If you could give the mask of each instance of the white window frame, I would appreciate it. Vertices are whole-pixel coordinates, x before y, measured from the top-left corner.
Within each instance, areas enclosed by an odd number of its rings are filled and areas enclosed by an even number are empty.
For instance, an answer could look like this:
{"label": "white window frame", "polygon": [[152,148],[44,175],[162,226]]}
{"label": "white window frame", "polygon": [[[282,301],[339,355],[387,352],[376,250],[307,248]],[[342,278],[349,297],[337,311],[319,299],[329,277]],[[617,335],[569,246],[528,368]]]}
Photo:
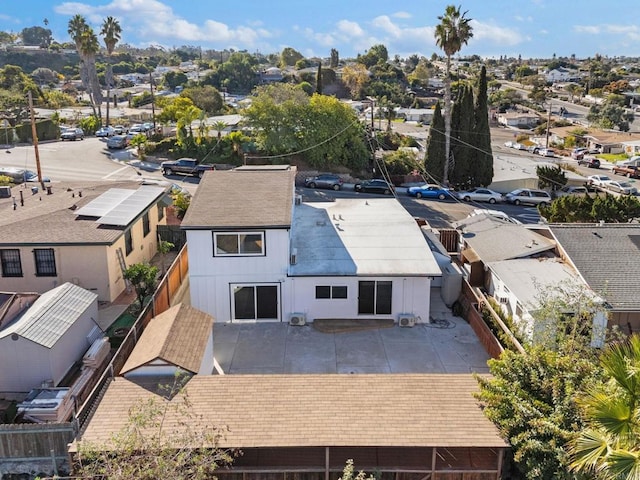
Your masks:
{"label": "white window frame", "polygon": [[[265,238],[266,236],[264,231],[237,231],[239,232],[231,231],[217,231],[213,233],[213,253],[214,257],[248,257],[265,256],[266,254]],[[261,236],[261,241],[262,245],[261,252],[251,253],[252,252],[246,253],[240,252],[241,247],[240,236],[242,235],[257,235]],[[218,252],[217,237],[222,235],[229,236],[237,236],[238,253],[224,253]]]}

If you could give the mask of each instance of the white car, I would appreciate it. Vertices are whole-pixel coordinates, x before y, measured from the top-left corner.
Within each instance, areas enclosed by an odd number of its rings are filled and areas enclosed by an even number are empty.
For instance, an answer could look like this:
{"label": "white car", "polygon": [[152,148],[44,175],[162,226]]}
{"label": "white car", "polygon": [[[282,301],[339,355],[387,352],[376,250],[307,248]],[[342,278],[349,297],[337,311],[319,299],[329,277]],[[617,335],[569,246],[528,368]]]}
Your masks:
{"label": "white car", "polygon": [[481,215],[485,215],[500,219],[510,223],[517,224],[523,224],[520,221],[510,216],[503,212],[498,210],[486,209],[475,209],[467,216],[470,218]]}
{"label": "white car", "polygon": [[588,189],[583,186],[565,186],[556,192],[556,197],[570,196],[574,196],[583,197],[588,195]]}
{"label": "white car", "polygon": [[605,175],[592,175],[587,177],[587,183],[589,186],[601,188],[605,188],[607,184],[611,182],[612,180],[611,178]]}
{"label": "white car", "polygon": [[115,135],[115,129],[109,126],[105,126],[96,131],[95,136],[98,137],[111,137],[111,136]]}
{"label": "white car", "polygon": [[509,148],[513,148],[514,144],[514,142],[512,141],[508,141],[504,143],[504,146]]}
{"label": "white car", "polygon": [[611,181],[606,184],[606,188],[619,193],[627,195],[634,195],[637,193],[637,189],[628,182],[620,181]]}
{"label": "white car", "polygon": [[555,153],[554,149],[550,148],[544,148],[539,150],[539,155],[546,157],[555,157]]}
{"label": "white car", "polygon": [[478,187],[464,191],[456,192],[455,194],[458,199],[468,202],[472,201],[483,202],[488,202],[494,204],[503,200],[502,196],[503,195],[499,193],[486,188]]}

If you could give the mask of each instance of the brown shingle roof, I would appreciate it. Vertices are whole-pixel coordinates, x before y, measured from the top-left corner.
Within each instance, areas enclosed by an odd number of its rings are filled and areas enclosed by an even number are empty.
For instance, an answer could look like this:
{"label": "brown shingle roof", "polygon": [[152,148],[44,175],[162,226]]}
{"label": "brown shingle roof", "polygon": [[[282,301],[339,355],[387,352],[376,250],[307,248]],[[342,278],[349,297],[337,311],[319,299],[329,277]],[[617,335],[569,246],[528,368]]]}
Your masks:
{"label": "brown shingle roof", "polygon": [[[111,244],[123,234],[123,228],[103,226],[97,223],[95,218],[83,218],[76,215],[74,210],[86,204],[111,188],[125,188],[136,190],[141,186],[135,182],[100,182],[100,183],[68,185],[52,184],[52,195],[40,191],[33,196],[29,189],[32,185],[12,187],[12,194],[16,199],[17,206],[14,211],[12,198],[0,199],[0,244],[10,245],[39,244]],[[21,205],[20,196],[21,190],[25,205]]]}
{"label": "brown shingle roof", "polygon": [[182,229],[193,229],[221,227],[225,228],[278,227],[285,228],[290,226],[293,206],[294,183],[296,171],[295,166],[284,170],[235,170],[206,172],[200,183],[182,223]]}
{"label": "brown shingle roof", "polygon": [[164,360],[183,369],[198,374],[212,330],[214,321],[212,316],[190,306],[180,303],[153,318],[143,333],[120,373],[123,374],[157,359]]}
{"label": "brown shingle roof", "polygon": [[[186,385],[191,410],[200,425],[228,427],[228,431],[220,446],[226,448],[309,446],[441,446],[506,447],[495,426],[483,414],[472,394],[479,387],[472,375],[461,374],[341,375],[302,375],[250,375],[194,376]],[[119,376],[109,386],[83,436],[82,441],[105,442],[128,422],[125,413],[134,404],[155,396],[152,392]],[[165,421],[168,431],[185,418],[168,409],[169,414]],[[171,402],[181,402],[181,395],[177,395]]]}

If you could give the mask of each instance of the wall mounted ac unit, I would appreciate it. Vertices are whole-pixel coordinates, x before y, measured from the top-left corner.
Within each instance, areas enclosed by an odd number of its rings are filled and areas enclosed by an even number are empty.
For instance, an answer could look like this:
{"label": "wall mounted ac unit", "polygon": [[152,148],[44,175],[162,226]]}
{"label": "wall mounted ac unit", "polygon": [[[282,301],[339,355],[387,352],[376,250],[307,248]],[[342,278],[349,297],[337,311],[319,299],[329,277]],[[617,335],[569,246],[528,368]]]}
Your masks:
{"label": "wall mounted ac unit", "polygon": [[291,313],[290,316],[289,321],[290,325],[295,326],[304,326],[306,323],[306,315],[303,313]]}
{"label": "wall mounted ac unit", "polygon": [[290,254],[290,265],[295,265],[297,262],[297,250],[296,248],[292,248]]}
{"label": "wall mounted ac unit", "polygon": [[416,318],[414,315],[410,314],[399,314],[398,319],[398,325],[401,327],[411,327],[415,326],[416,322]]}
{"label": "wall mounted ac unit", "polygon": [[302,195],[295,195],[294,200],[295,205],[300,205],[302,202]]}

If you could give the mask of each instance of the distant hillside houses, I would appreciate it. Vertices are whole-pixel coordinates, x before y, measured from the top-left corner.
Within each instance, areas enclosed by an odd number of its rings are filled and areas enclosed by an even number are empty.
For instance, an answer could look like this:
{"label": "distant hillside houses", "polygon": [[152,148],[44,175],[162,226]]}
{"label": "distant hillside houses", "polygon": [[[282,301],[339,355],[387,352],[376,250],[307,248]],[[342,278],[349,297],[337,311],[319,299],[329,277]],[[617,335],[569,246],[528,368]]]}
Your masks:
{"label": "distant hillside houses", "polygon": [[560,67],[551,70],[547,70],[544,74],[546,81],[551,83],[566,82],[576,81],[580,79],[580,73],[576,70]]}

